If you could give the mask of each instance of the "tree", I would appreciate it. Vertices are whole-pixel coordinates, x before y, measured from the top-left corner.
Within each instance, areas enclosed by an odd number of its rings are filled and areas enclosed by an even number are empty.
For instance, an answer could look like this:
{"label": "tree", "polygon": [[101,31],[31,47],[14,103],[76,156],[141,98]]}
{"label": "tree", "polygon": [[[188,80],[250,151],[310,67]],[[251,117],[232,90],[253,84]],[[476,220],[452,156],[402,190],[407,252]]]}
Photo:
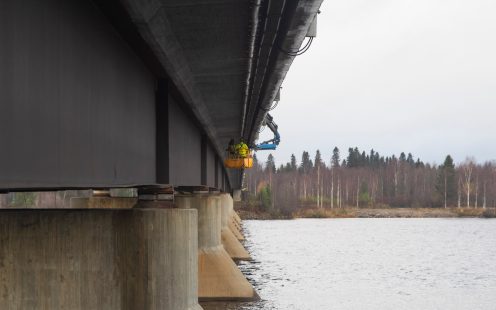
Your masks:
{"label": "tree", "polygon": [[311,160],[308,152],[304,151],[302,154],[302,158],[300,168],[301,168],[303,173],[306,174],[308,174],[311,170],[313,168],[313,164]]}
{"label": "tree", "polygon": [[291,154],[290,165],[291,172],[292,171],[296,171],[297,167],[296,158],[294,154]]}
{"label": "tree", "polygon": [[333,149],[331,161],[331,166],[332,168],[339,167],[340,165],[340,152],[337,146]]}
{"label": "tree", "polygon": [[274,173],[276,172],[276,168],[274,158],[272,154],[269,154],[267,158],[265,170]]}
{"label": "tree", "polygon": [[349,148],[348,151],[348,157],[346,161],[347,163],[347,167],[351,168],[353,167],[357,167],[358,165],[360,155],[359,151],[357,147],[353,148]]}
{"label": "tree", "polygon": [[455,168],[452,157],[448,154],[443,164],[439,168],[437,181],[436,186],[436,190],[443,198],[444,203],[444,207],[447,208],[448,204],[451,205],[453,204],[456,198],[456,187],[455,172]]}
{"label": "tree", "polygon": [[270,188],[271,187],[266,186],[262,188],[260,192],[260,198],[261,206],[263,211],[267,211],[272,208],[272,192]]}
{"label": "tree", "polygon": [[272,179],[273,173],[274,175],[276,171],[275,162],[274,158],[272,154],[269,154],[267,160],[266,164],[265,171],[268,172],[269,178],[269,187],[272,188]]}
{"label": "tree", "polygon": [[307,181],[308,175],[310,172],[313,166],[313,164],[311,160],[308,152],[304,151],[302,154],[302,159],[300,167],[300,171],[302,172],[303,176],[303,195],[306,200],[307,197]]}
{"label": "tree", "polygon": [[321,181],[320,183],[321,175],[321,171],[322,161],[321,154],[319,150],[317,150],[316,153],[315,160],[314,160],[316,171],[317,169],[317,205],[318,207],[322,207],[321,190]]}
{"label": "tree", "polygon": [[319,150],[318,151],[317,149],[316,154],[314,161],[314,166],[317,167],[322,165],[322,161],[321,154]]}
{"label": "tree", "polygon": [[409,165],[414,166],[415,162],[413,158],[413,155],[410,153],[408,153],[407,160],[406,160],[408,164],[411,164]]}
{"label": "tree", "polygon": [[[300,207],[312,205],[322,207],[324,201],[330,201],[330,207],[362,206],[421,207],[448,207],[457,205],[478,206],[489,208],[496,208],[496,162],[488,162],[480,165],[470,158],[455,167],[452,156],[447,156],[441,166],[431,165],[409,155],[391,156],[381,156],[373,149],[363,157],[363,151],[356,148],[350,148],[350,165],[345,161],[338,167],[333,167],[331,156],[330,166],[323,161],[319,151],[312,160],[307,152],[303,152],[300,164],[293,155],[290,161],[275,172],[275,160],[271,154],[262,168],[259,160],[255,159],[253,168],[246,171],[246,185],[249,190],[248,195],[261,203],[263,198],[265,207],[272,206],[279,211],[292,212]],[[260,195],[263,190],[265,196]]]}
{"label": "tree", "polygon": [[461,167],[462,167],[463,174],[464,178],[463,177],[464,183],[463,181],[464,188],[466,192],[466,197],[467,201],[466,206],[470,208],[470,196],[472,189],[472,174],[475,166],[473,158],[467,158]]}

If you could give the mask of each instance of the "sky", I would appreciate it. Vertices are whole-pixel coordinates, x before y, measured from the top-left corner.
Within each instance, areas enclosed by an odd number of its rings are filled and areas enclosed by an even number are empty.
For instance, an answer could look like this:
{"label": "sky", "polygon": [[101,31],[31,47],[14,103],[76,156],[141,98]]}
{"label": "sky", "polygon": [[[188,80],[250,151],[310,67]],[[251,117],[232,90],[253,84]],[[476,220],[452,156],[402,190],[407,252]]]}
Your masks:
{"label": "sky", "polygon": [[[296,58],[283,83],[280,103],[272,113],[281,133],[281,143],[278,150],[272,152],[278,165],[287,162],[293,152],[299,163],[303,150],[309,151],[313,159],[318,148],[321,152],[324,160],[328,163],[335,145],[340,149],[342,158],[346,158],[348,147],[356,147],[367,152],[373,149],[383,155],[411,153],[425,162],[441,164],[448,153],[459,163],[469,156],[481,162],[496,159],[496,0],[324,0],[318,19],[317,36],[308,52]],[[260,134],[260,141],[272,136],[268,128]],[[269,152],[258,151],[256,156],[264,162]]]}

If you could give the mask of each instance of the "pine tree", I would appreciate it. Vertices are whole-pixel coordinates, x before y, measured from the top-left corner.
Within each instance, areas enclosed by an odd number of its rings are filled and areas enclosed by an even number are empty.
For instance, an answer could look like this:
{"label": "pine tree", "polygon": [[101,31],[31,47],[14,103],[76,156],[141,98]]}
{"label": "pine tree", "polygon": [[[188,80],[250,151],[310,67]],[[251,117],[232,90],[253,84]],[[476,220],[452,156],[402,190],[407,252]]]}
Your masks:
{"label": "pine tree", "polygon": [[359,167],[362,161],[361,160],[361,155],[359,150],[356,146],[355,148],[349,148],[349,154],[347,159],[347,163],[348,167],[352,168],[353,167]]}
{"label": "pine tree", "polygon": [[311,160],[308,152],[304,151],[302,155],[302,159],[300,167],[300,170],[303,175],[303,196],[305,200],[307,197],[307,187],[308,183],[307,181],[308,175],[310,172],[313,166],[313,164]]}
{"label": "pine tree", "polygon": [[301,168],[303,173],[306,174],[308,174],[311,170],[313,168],[313,164],[308,152],[304,151],[302,155],[302,159],[300,167]]}
{"label": "pine tree", "polygon": [[355,153],[353,148],[349,148],[348,151],[348,156],[346,162],[347,160],[347,167],[351,167],[350,168],[355,166]]}
{"label": "pine tree", "polygon": [[275,173],[276,172],[276,168],[274,158],[272,154],[269,154],[267,158],[266,165],[265,169],[266,169],[267,172]]}
{"label": "pine tree", "polygon": [[297,167],[296,158],[294,154],[291,154],[290,166],[290,170],[292,171],[296,171]]}
{"label": "pine tree", "polygon": [[317,177],[317,206],[320,207],[322,206],[321,193],[321,173],[322,163],[321,154],[319,150],[318,151],[317,149],[315,158],[314,163],[316,169]]}
{"label": "pine tree", "polygon": [[340,165],[340,152],[337,146],[333,150],[333,154],[331,160],[331,165],[333,168],[341,166]]}
{"label": "pine tree", "polygon": [[407,162],[409,164],[412,166],[414,166],[415,162],[414,163],[413,155],[410,153],[408,153]]}
{"label": "pine tree", "polygon": [[314,161],[314,166],[317,167],[322,165],[322,163],[321,154],[319,150],[318,151],[317,149],[316,154]]}
{"label": "pine tree", "polygon": [[452,157],[448,154],[443,164],[439,167],[437,180],[436,185],[436,190],[442,199],[444,204],[445,209],[449,205],[451,205],[455,203],[457,193],[455,177],[455,168]]}
{"label": "pine tree", "polygon": [[253,156],[253,167],[256,168],[258,167],[259,163],[258,164],[258,159],[255,153]]}

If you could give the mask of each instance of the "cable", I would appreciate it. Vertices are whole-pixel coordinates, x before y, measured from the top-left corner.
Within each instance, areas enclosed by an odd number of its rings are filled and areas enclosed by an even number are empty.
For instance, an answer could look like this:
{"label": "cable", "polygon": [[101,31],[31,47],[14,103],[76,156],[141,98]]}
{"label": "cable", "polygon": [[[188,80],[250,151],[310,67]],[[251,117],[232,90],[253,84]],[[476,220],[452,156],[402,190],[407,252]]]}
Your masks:
{"label": "cable", "polygon": [[280,51],[290,56],[294,56],[293,57],[301,55],[305,53],[310,47],[313,41],[313,37],[310,37],[302,48],[297,51],[287,51],[282,48],[278,45],[277,46]]}
{"label": "cable", "polygon": [[274,105],[273,103],[272,107],[270,107],[268,111],[270,111],[274,110],[277,106],[279,102],[280,101],[274,101]]}

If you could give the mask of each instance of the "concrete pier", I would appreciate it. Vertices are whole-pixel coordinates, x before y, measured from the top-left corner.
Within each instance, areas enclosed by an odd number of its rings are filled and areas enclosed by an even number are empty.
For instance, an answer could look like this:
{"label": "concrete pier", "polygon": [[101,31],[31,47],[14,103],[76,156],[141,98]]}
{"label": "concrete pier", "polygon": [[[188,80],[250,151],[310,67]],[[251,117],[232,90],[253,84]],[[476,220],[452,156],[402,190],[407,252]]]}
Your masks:
{"label": "concrete pier", "polygon": [[241,241],[245,240],[245,238],[242,232],[241,221],[240,217],[239,216],[234,210],[234,203],[233,198],[229,196],[230,200],[228,205],[229,211],[228,209],[229,214],[228,221],[228,225],[231,230],[235,236],[239,241]]}
{"label": "concrete pier", "polygon": [[221,207],[222,218],[221,225],[221,235],[222,243],[225,249],[232,259],[237,260],[251,260],[251,256],[249,254],[240,242],[236,237],[230,228],[228,224],[231,219],[232,215],[231,211],[233,206],[233,202],[232,197],[228,194],[222,194],[220,199]]}
{"label": "concrete pier", "polygon": [[228,226],[238,240],[241,241],[245,240],[244,236],[242,233],[240,228],[236,225],[231,217],[229,221]]}
{"label": "concrete pier", "polygon": [[49,310],[58,309],[85,310],[89,309],[116,310],[157,309],[186,310],[200,310],[197,295],[197,211],[193,209],[154,209],[112,210],[0,210],[0,309],[34,309]]}
{"label": "concrete pier", "polygon": [[200,301],[217,300],[252,300],[258,297],[250,283],[248,282],[224,248],[221,242],[221,215],[220,196],[211,194],[192,194],[194,195],[175,196],[175,204],[181,208],[196,208],[198,212],[198,279],[199,283],[198,288],[198,294]]}
{"label": "concrete pier", "polygon": [[238,225],[241,225],[242,221],[240,217],[239,216],[236,211],[235,212],[233,208],[231,209],[233,213],[233,217],[235,221]]}

